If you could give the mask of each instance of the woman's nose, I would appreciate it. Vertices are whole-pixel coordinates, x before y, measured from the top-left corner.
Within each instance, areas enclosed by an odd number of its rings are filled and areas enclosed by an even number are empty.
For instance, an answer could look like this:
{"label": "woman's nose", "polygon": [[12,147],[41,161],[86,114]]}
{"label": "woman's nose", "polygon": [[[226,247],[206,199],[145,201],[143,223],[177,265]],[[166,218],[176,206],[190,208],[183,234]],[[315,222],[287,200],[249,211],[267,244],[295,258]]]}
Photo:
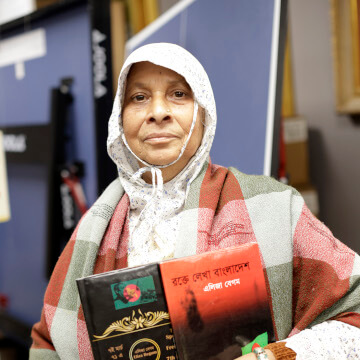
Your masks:
{"label": "woman's nose", "polygon": [[153,98],[151,104],[151,110],[149,115],[149,119],[150,121],[154,121],[158,123],[161,123],[162,121],[171,119],[171,113],[168,105],[165,98],[163,96],[159,95],[157,96],[153,96]]}

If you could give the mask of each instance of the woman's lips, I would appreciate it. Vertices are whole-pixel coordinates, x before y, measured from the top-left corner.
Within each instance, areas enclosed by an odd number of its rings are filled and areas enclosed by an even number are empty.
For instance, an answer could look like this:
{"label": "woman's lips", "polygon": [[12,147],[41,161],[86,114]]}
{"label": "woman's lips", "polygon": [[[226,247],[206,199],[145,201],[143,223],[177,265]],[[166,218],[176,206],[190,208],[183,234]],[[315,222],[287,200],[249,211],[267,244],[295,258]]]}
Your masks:
{"label": "woman's lips", "polygon": [[177,136],[173,134],[169,133],[153,133],[148,135],[147,135],[144,140],[144,142],[157,143],[168,142],[176,138],[177,138]]}

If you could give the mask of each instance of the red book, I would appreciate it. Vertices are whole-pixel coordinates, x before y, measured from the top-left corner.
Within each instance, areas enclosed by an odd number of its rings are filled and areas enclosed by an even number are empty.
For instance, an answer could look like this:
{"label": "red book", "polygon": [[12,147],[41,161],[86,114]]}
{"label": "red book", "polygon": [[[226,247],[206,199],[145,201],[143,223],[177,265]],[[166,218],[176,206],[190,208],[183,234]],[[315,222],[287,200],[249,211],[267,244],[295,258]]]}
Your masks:
{"label": "red book", "polygon": [[241,246],[168,261],[160,264],[161,274],[177,348],[180,359],[215,360],[230,360],[250,352],[255,345],[265,346],[269,342],[275,341],[274,333],[264,274],[257,243],[249,243]]}

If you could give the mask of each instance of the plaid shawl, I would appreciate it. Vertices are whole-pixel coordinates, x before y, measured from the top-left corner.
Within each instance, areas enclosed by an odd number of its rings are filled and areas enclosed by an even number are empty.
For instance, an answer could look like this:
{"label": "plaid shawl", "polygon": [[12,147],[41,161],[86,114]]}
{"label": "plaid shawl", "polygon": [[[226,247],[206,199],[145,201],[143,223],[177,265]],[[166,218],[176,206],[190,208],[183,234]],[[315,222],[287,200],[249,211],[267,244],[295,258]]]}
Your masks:
{"label": "plaid shawl", "polygon": [[[273,318],[277,339],[283,339],[328,319],[335,319],[360,327],[360,257],[336,239],[328,229],[310,213],[297,191],[268,177],[246,175],[233,168],[228,169],[214,165],[206,164],[191,186],[182,215],[181,229],[178,235],[175,257],[179,257],[252,242],[259,244],[270,297]],[[30,353],[30,359],[93,359],[75,280],[88,275],[125,267],[127,263],[129,201],[118,180],[114,180],[82,219],[56,265],[45,295],[44,305],[40,322],[34,325],[32,336],[34,341]]]}

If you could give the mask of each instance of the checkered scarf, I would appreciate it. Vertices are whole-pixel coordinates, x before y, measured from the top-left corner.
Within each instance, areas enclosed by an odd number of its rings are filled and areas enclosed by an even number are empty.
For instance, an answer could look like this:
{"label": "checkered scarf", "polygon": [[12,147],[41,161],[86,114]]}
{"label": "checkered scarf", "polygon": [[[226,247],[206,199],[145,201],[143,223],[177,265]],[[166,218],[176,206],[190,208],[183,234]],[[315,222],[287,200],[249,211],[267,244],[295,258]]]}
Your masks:
{"label": "checkered scarf", "polygon": [[[176,246],[175,257],[186,256],[251,242],[258,242],[269,293],[269,298],[277,339],[284,339],[305,329],[329,319],[336,319],[360,328],[360,257],[336,239],[328,229],[310,213],[297,191],[268,177],[246,175],[233,168],[228,169],[206,163],[204,168],[192,184],[186,202]],[[57,264],[46,292],[41,320],[33,329],[32,335],[34,342],[30,352],[30,359],[92,359],[92,353],[77,289],[75,279],[95,273],[126,267],[127,261],[129,198],[124,193],[119,180],[115,180],[107,189],[82,219],[66,247]]]}

